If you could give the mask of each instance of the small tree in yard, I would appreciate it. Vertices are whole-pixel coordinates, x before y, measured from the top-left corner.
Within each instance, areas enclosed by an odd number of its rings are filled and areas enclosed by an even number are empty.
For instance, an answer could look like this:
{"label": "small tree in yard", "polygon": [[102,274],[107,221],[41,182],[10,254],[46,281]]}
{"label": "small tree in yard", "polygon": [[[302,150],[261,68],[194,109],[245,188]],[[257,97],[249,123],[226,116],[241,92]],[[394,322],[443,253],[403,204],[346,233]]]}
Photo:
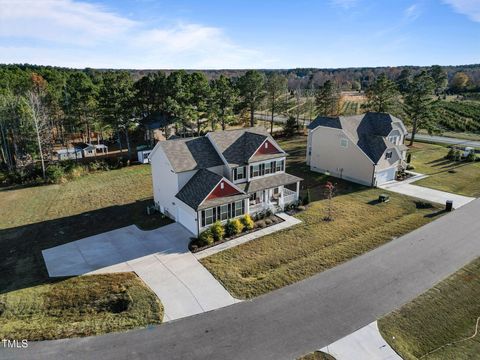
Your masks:
{"label": "small tree in yard", "polygon": [[283,130],[286,137],[292,137],[296,133],[298,129],[297,122],[294,116],[290,116],[287,120],[283,125]]}
{"label": "small tree in yard", "polygon": [[329,181],[327,181],[327,182],[324,186],[324,192],[327,199],[327,212],[325,217],[324,218],[325,221],[333,221],[333,207],[332,200],[334,195],[335,189],[335,185]]}
{"label": "small tree in yard", "polygon": [[303,199],[303,205],[307,205],[309,204],[311,200],[310,191],[311,190],[307,189],[306,195]]}

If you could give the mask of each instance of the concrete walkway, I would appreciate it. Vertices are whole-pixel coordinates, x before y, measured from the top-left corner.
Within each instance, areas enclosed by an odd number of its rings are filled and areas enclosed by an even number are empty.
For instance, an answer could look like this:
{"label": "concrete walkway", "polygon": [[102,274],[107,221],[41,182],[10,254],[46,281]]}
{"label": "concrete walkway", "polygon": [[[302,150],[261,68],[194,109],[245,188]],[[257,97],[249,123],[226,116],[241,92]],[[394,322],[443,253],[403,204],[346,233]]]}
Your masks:
{"label": "concrete walkway", "polygon": [[337,360],[403,360],[390,346],[383,338],[379,331],[377,321],[374,321],[368,325],[350,334],[321,349],[322,351],[331,355]]}
{"label": "concrete walkway", "polygon": [[198,259],[201,259],[206,257],[217,253],[240,245],[266,235],[271,234],[276,232],[293,226],[302,222],[296,218],[286,214],[287,213],[277,213],[276,215],[284,220],[284,221],[275,225],[270,226],[264,229],[256,231],[226,242],[204,250],[198,252],[193,255]]}
{"label": "concrete walkway", "polygon": [[[394,182],[389,182],[379,186],[379,188],[398,193],[422,199],[427,201],[445,205],[447,200],[452,200],[455,209],[465,205],[474,200],[475,198],[455,194],[420,186],[411,184],[412,181],[393,181]],[[413,181],[421,180],[418,178]]]}
{"label": "concrete walkway", "polygon": [[165,310],[164,321],[174,320],[227,306],[237,302],[210,273],[206,270],[188,250],[188,244],[192,234],[179,224],[175,223],[150,231],[141,231],[135,226],[130,226],[69,243],[42,251],[50,277],[105,273],[126,272],[133,271],[154,291],[161,301]]}

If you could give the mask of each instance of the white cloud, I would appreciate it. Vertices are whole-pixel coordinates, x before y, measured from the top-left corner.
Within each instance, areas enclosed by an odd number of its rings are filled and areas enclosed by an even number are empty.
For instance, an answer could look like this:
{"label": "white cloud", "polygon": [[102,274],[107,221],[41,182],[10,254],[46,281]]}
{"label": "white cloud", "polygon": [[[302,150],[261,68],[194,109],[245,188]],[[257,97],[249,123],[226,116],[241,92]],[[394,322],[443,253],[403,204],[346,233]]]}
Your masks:
{"label": "white cloud", "polygon": [[412,21],[418,18],[421,14],[421,10],[419,5],[418,4],[414,4],[408,7],[404,10],[404,14],[406,19]]}
{"label": "white cloud", "polygon": [[344,8],[345,9],[349,9],[357,5],[359,1],[360,0],[330,0],[330,3],[335,6]]}
{"label": "white cloud", "polygon": [[0,0],[0,62],[31,63],[68,66],[73,67],[148,68],[247,68],[255,64],[259,67],[267,67],[275,62],[259,51],[242,47],[231,40],[221,28],[183,22],[153,27],[139,21],[135,21],[112,12],[98,5],[70,0]]}
{"label": "white cloud", "polygon": [[472,21],[480,22],[480,0],[443,0],[444,3],[451,5],[456,12],[468,16]]}

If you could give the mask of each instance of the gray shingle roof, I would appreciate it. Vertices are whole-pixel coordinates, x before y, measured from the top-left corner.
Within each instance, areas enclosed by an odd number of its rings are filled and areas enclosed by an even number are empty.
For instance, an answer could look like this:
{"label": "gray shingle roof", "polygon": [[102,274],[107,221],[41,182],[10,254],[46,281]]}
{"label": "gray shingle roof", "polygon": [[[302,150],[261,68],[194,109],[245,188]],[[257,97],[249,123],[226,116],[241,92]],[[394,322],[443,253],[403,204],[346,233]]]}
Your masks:
{"label": "gray shingle roof", "polygon": [[196,172],[194,176],[190,179],[176,195],[176,197],[194,209],[197,209],[201,203],[221,180],[222,176],[205,169],[201,169]]}
{"label": "gray shingle roof", "polygon": [[200,169],[196,173],[176,195],[177,198],[195,210],[199,210],[227,203],[246,198],[248,194],[239,194],[208,200],[202,203],[223,177],[222,176],[205,169]]}
{"label": "gray shingle roof", "polygon": [[278,146],[268,132],[261,128],[250,128],[246,129],[242,129],[216,132],[212,132],[208,134],[210,138],[215,144],[226,160],[231,166],[237,166],[246,164],[249,159],[266,139]]}
{"label": "gray shingle roof", "polygon": [[394,145],[388,142],[384,139],[393,129],[397,129],[403,132],[403,125],[400,119],[386,113],[379,113],[369,112],[365,114],[350,116],[342,116],[334,118],[323,117],[319,117],[309,125],[309,129],[314,129],[319,126],[323,126],[340,129],[343,129],[352,141],[359,146],[364,153],[375,163],[377,163],[386,149]]}
{"label": "gray shingle roof", "polygon": [[279,186],[292,184],[303,180],[303,179],[293,175],[286,173],[279,173],[274,175],[273,175],[258,179],[259,180],[253,180],[247,183],[241,184],[239,186],[240,188],[249,194],[262,190]]}
{"label": "gray shingle roof", "polygon": [[216,166],[223,165],[223,162],[209,140],[205,137],[196,137],[198,138],[175,139],[160,142],[160,145],[165,153],[175,172],[183,172],[198,169],[203,169]]}

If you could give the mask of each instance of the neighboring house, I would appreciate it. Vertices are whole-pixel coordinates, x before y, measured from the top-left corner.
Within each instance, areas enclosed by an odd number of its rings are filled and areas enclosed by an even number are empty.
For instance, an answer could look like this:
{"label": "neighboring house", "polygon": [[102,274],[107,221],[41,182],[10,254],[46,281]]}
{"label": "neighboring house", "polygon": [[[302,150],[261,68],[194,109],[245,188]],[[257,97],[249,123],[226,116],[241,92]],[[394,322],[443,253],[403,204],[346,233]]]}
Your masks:
{"label": "neighboring house", "polygon": [[213,132],[201,137],[177,139],[158,142],[149,157],[152,167],[153,188],[155,204],[159,211],[180,223],[195,235],[197,235],[216,221],[224,222],[230,219],[269,210],[273,212],[281,211],[285,205],[297,201],[299,197],[299,184],[302,179],[285,172],[286,154],[270,135],[262,129],[252,128],[247,129]]}
{"label": "neighboring house", "polygon": [[145,129],[144,140],[150,143],[152,147],[156,141],[163,141],[167,139],[174,131],[173,122],[174,124],[174,119],[168,115],[164,113],[158,112],[153,112],[145,118],[142,122],[144,129]]}
{"label": "neighboring house", "polygon": [[405,159],[407,147],[403,144],[407,131],[401,120],[389,114],[370,112],[362,115],[331,117],[318,117],[308,127],[308,135],[306,161],[312,171],[328,173],[333,176],[370,186],[377,186],[383,183],[396,179],[397,172],[406,167]]}
{"label": "neighboring house", "polygon": [[62,148],[64,149],[59,149],[55,151],[55,154],[57,158],[57,160],[63,161],[64,160],[73,160],[82,158],[82,150],[79,148]]}
{"label": "neighboring house", "polygon": [[82,152],[83,157],[87,158],[88,157],[93,157],[97,155],[98,154],[108,154],[108,148],[106,145],[100,144],[96,144],[96,145],[88,143],[79,143],[75,145],[75,149]]}

